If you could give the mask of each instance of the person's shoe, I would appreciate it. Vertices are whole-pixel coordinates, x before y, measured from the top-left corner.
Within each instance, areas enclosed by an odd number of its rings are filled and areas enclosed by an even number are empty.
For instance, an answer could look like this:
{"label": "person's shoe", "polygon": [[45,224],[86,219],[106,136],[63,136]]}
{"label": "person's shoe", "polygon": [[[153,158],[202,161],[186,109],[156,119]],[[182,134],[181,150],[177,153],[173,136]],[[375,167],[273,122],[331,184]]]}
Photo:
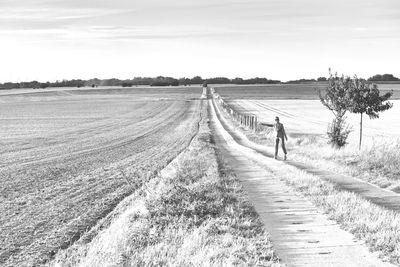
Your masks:
{"label": "person's shoe", "polygon": [[278,158],[275,154],[274,159],[278,159]]}
{"label": "person's shoe", "polygon": [[287,160],[287,155],[285,153],[284,158],[284,160]]}

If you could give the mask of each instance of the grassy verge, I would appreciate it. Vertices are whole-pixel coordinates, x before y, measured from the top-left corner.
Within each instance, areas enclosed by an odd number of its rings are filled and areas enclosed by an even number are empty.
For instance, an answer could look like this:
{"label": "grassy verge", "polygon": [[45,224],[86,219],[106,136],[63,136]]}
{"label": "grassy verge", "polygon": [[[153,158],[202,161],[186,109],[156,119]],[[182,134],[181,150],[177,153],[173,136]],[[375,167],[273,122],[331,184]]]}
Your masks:
{"label": "grassy verge", "polygon": [[294,139],[293,145],[293,155],[301,161],[309,161],[313,163],[321,165],[322,167],[326,166],[333,171],[340,172],[362,179],[382,187],[396,192],[400,192],[400,171],[398,167],[400,164],[400,140],[378,139],[372,139],[365,143],[360,151],[357,145],[351,144],[342,149],[338,150],[333,148],[322,138],[317,138],[301,137]]}
{"label": "grassy verge", "polygon": [[179,156],[175,162],[162,172],[160,176],[150,181],[133,195],[127,199],[117,208],[112,223],[98,234],[90,243],[79,242],[67,250],[60,252],[51,265],[74,266],[106,266],[111,265],[134,266],[261,266],[279,266],[259,217],[244,195],[238,181],[220,166],[211,141],[211,135],[206,123],[202,122],[198,136],[194,139],[189,149]]}

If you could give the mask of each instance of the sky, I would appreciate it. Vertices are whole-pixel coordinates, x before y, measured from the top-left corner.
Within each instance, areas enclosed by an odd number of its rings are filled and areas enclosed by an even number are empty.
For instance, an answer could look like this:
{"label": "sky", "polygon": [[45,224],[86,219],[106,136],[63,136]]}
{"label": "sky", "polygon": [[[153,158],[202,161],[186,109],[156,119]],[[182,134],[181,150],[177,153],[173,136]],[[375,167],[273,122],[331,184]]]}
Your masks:
{"label": "sky", "polygon": [[205,77],[265,77],[284,81],[302,78],[315,78],[328,75],[329,67],[335,72],[367,78],[375,74],[390,73],[400,77],[400,0],[394,0],[181,0],[0,0],[0,82],[11,81],[53,81],[62,79],[115,78],[125,79],[137,76],[156,76],[191,77],[198,75]]}

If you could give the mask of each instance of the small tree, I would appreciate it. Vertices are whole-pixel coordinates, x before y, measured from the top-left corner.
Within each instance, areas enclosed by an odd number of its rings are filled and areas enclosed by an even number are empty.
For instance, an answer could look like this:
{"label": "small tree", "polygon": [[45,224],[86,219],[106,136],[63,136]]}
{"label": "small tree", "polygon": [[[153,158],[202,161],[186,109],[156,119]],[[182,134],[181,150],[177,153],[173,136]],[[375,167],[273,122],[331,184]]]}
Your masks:
{"label": "small tree", "polygon": [[351,78],[347,76],[338,76],[336,72],[333,76],[331,72],[329,72],[328,85],[325,91],[323,93],[320,89],[319,95],[321,103],[331,111],[335,117],[330,125],[329,124],[327,135],[328,133],[329,143],[338,148],[339,148],[347,144],[346,140],[351,130],[345,120],[345,115],[351,102],[349,100],[349,93],[352,82]]}
{"label": "small tree", "polygon": [[349,111],[353,113],[360,113],[360,130],[359,149],[361,149],[362,137],[362,133],[363,115],[364,113],[368,115],[370,119],[379,118],[379,113],[389,109],[393,106],[391,102],[386,101],[392,96],[393,92],[388,92],[380,96],[380,92],[376,84],[368,82],[364,79],[360,79],[355,76],[353,81],[353,85],[351,88],[349,97],[351,102],[349,107]]}

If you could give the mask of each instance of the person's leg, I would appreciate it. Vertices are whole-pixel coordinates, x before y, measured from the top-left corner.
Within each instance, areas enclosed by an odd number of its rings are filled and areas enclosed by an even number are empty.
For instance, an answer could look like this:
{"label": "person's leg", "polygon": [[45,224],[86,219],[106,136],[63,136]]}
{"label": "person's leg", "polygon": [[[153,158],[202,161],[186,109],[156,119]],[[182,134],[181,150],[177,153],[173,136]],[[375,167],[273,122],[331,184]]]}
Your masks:
{"label": "person's leg", "polygon": [[282,147],[284,154],[284,160],[286,160],[287,151],[285,145],[285,140],[286,139],[282,138]]}
{"label": "person's leg", "polygon": [[279,145],[279,139],[277,136],[275,146],[275,160],[277,158]]}

